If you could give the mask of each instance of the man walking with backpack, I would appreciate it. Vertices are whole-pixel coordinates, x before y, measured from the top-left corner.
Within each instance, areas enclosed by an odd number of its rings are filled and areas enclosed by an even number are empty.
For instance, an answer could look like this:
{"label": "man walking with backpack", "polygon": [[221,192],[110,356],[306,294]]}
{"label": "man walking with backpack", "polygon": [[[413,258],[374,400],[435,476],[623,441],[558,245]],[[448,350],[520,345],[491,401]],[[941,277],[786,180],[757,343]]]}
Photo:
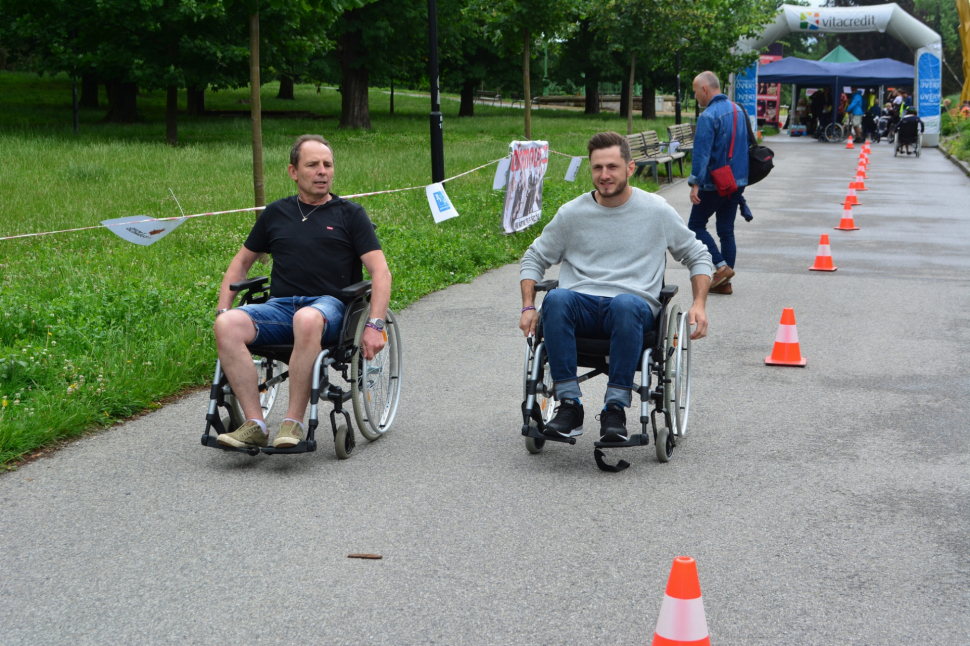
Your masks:
{"label": "man walking with backpack", "polygon": [[[689,229],[707,246],[715,266],[710,292],[716,294],[733,294],[731,279],[735,274],[736,247],[734,231],[734,224],[739,205],[746,220],[752,219],[743,198],[744,187],[748,185],[749,165],[749,147],[748,126],[745,112],[721,93],[719,80],[713,72],[704,71],[693,80],[693,90],[699,105],[706,108],[697,121],[694,143],[692,169],[687,183],[691,186],[690,199],[693,205],[688,222]],[[720,243],[720,250],[706,227],[712,215],[716,218],[716,230]]]}

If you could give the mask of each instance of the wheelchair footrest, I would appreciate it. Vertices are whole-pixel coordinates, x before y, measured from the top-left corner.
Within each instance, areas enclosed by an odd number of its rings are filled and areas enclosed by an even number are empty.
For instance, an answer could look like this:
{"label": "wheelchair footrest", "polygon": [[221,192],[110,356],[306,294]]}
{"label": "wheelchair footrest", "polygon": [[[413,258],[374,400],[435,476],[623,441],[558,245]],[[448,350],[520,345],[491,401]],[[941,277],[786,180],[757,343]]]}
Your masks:
{"label": "wheelchair footrest", "polygon": [[202,437],[202,444],[208,447],[220,449],[226,451],[246,453],[254,457],[260,453],[260,447],[236,447],[226,446],[218,443],[216,435],[204,435]]}
{"label": "wheelchair footrest", "polygon": [[217,435],[202,435],[202,445],[227,451],[246,453],[251,456],[255,456],[261,453],[270,455],[275,454],[288,454],[314,452],[317,448],[315,440],[305,441],[299,442],[296,446],[284,448],[279,448],[270,446],[264,447],[233,447],[220,444],[217,439]]}
{"label": "wheelchair footrest", "polygon": [[540,432],[536,427],[529,425],[523,425],[522,430],[522,435],[536,439],[565,443],[572,445],[576,445],[577,437],[582,434],[582,431],[568,438],[557,435],[553,436],[547,436]]}
{"label": "wheelchair footrest", "polygon": [[594,448],[622,448],[640,446],[644,446],[649,444],[649,437],[645,434],[633,434],[624,442],[606,442],[598,441],[594,442]]}
{"label": "wheelchair footrest", "polygon": [[262,453],[271,455],[274,454],[288,454],[314,452],[317,448],[315,439],[308,441],[302,441],[292,447],[280,448],[268,446],[261,449]]}

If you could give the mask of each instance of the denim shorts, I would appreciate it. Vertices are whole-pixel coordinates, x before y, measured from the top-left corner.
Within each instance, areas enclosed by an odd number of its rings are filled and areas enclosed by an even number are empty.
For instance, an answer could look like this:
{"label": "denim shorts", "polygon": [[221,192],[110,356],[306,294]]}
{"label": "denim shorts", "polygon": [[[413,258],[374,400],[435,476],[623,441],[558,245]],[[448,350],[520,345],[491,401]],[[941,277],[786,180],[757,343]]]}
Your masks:
{"label": "denim shorts", "polygon": [[293,297],[271,298],[266,303],[245,305],[238,308],[251,318],[256,329],[256,338],[249,344],[254,346],[271,345],[288,345],[294,343],[293,319],[297,310],[304,307],[311,307],[321,312],[326,321],[321,341],[321,345],[329,345],[337,342],[342,327],[345,305],[337,298],[331,296],[307,297],[302,295]]}

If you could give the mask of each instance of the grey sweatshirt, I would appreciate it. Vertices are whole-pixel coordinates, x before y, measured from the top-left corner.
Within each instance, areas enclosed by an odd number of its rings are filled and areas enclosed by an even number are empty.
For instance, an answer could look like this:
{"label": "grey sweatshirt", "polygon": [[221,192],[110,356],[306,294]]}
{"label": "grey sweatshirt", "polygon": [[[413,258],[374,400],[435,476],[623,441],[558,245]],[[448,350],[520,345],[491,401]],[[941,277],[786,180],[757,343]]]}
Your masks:
{"label": "grey sweatshirt", "polygon": [[659,298],[666,261],[666,251],[670,251],[673,258],[689,268],[691,277],[701,274],[712,275],[713,266],[710,254],[671,206],[663,198],[634,187],[632,197],[620,207],[605,207],[598,204],[588,192],[563,205],[541,234],[526,251],[521,262],[520,279],[542,280],[547,269],[560,262],[559,287],[590,295],[613,297],[624,293],[638,295],[647,301],[656,316],[660,306]]}

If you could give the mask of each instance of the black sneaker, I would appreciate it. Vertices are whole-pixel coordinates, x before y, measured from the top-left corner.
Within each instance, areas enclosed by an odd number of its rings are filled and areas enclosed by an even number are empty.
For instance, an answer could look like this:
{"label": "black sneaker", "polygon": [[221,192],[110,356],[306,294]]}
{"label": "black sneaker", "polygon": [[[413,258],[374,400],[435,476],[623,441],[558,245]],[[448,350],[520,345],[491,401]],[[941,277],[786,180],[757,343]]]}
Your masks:
{"label": "black sneaker", "polygon": [[601,423],[601,441],[621,443],[627,441],[626,419],[625,410],[621,405],[614,403],[609,403],[598,416]]}
{"label": "black sneaker", "polygon": [[545,424],[543,434],[550,437],[557,437],[568,438],[580,434],[575,431],[581,432],[584,418],[584,409],[579,403],[571,399],[564,399],[560,403],[555,416],[552,420]]}

